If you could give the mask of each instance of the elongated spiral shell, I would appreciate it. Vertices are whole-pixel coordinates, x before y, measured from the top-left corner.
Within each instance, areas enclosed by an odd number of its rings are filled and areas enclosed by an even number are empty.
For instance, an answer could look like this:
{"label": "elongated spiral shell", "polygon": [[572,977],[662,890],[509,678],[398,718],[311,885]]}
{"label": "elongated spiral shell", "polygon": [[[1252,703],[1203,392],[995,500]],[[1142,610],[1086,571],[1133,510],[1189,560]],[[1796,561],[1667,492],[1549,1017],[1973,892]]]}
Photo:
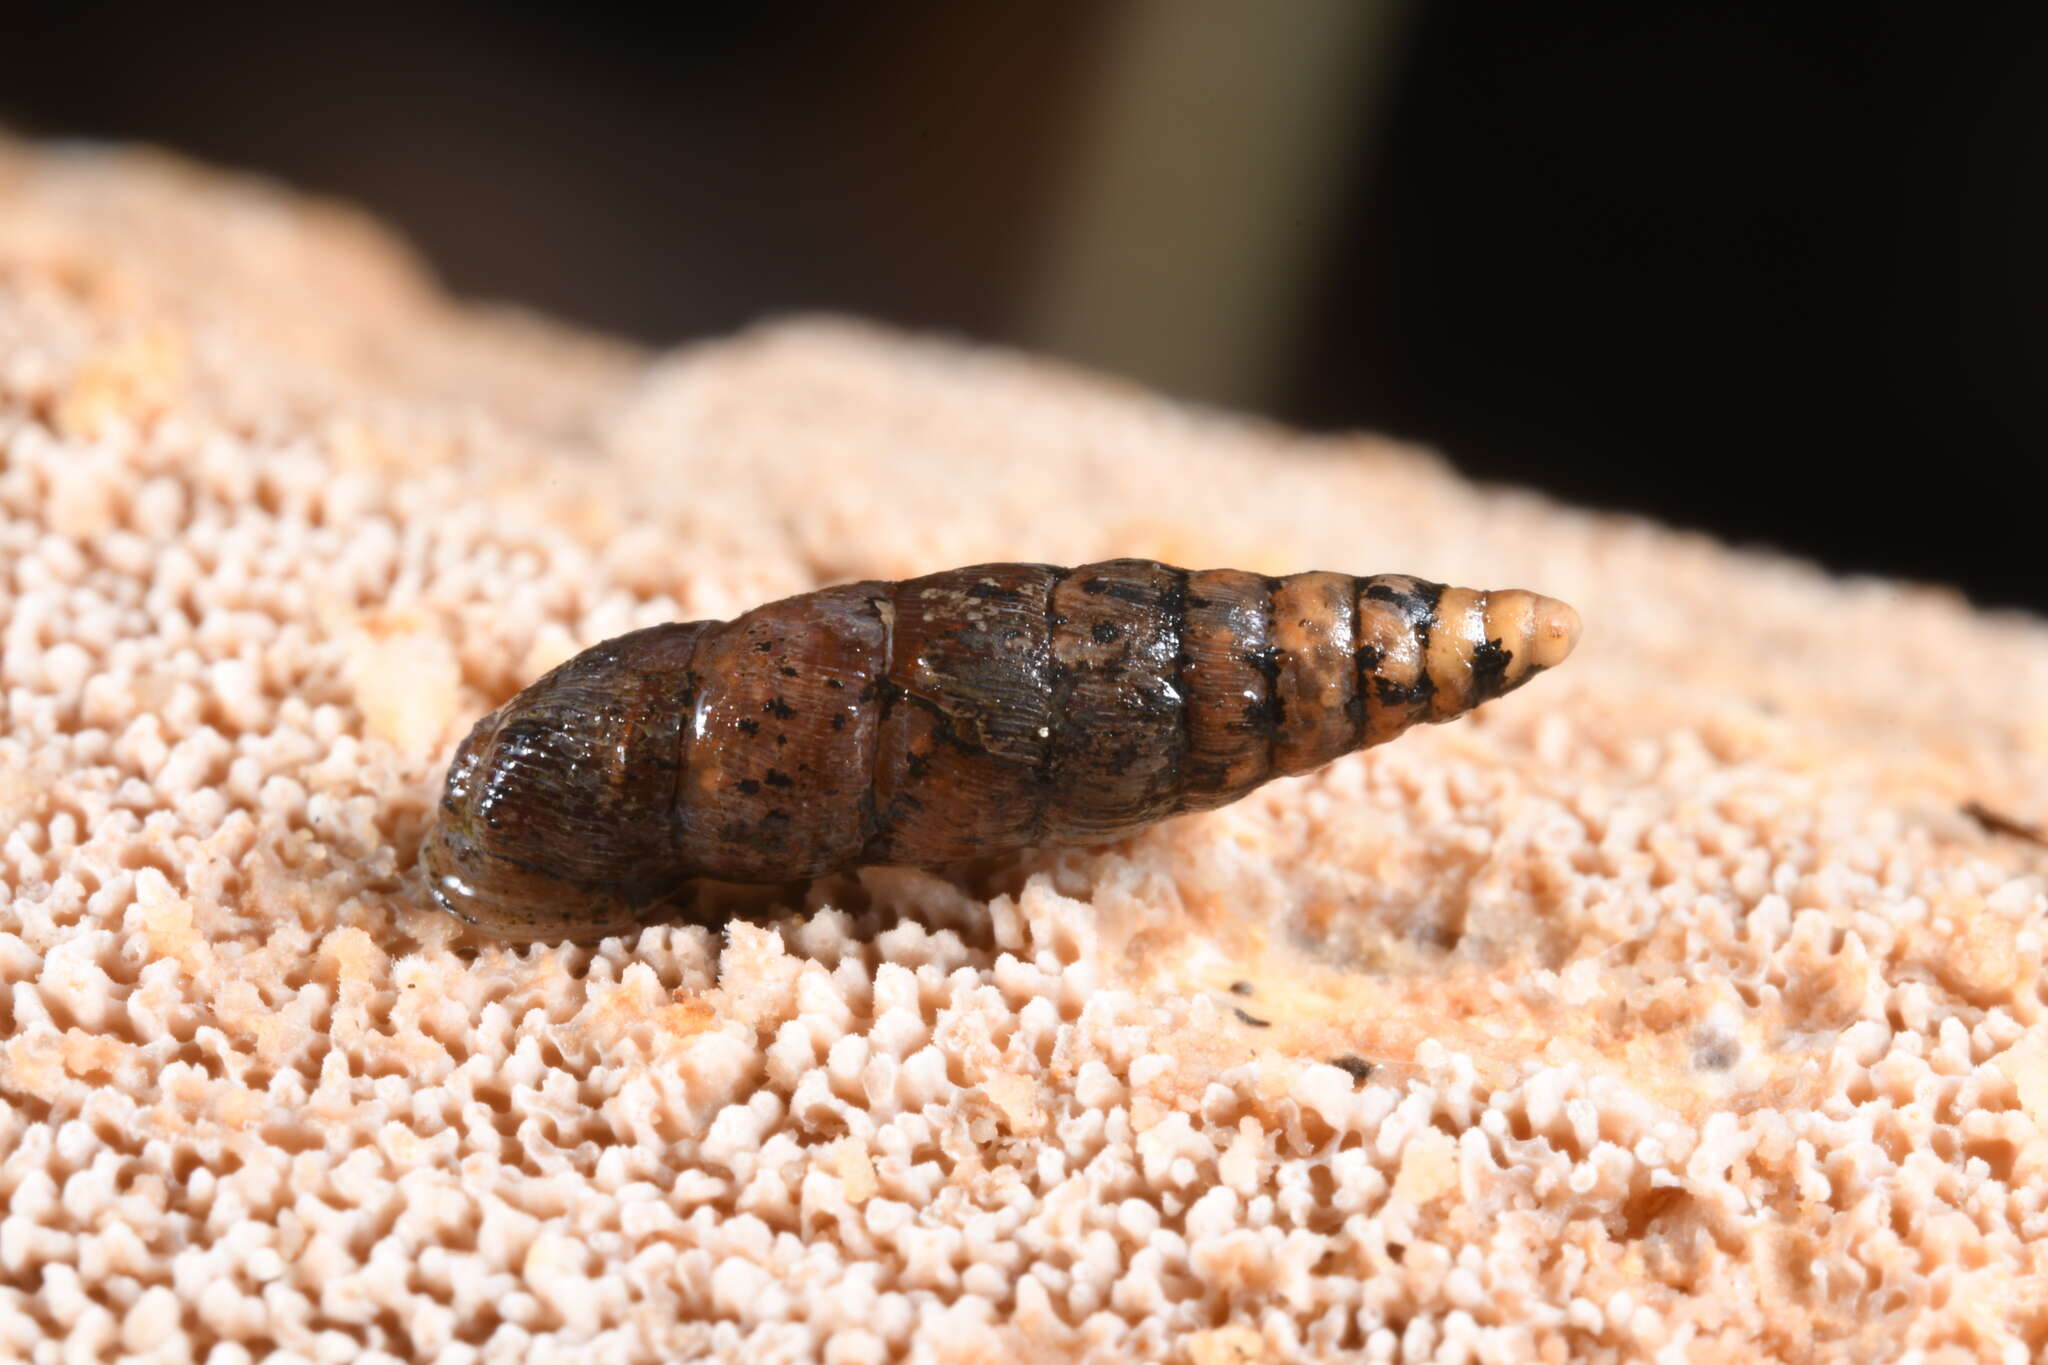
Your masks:
{"label": "elongated spiral shell", "polygon": [[1193,571],[1130,558],[1072,568],[991,563],[894,583],[858,582],[769,603],[730,621],[661,625],[601,643],[561,665],[479,722],[458,749],[422,860],[434,898],[463,921],[505,938],[585,937],[624,928],[690,878],[774,883],[876,864],[937,866],[1022,846],[1110,841],[1167,816],[1225,805],[1272,778],[1305,772],[1420,723],[1449,720],[1566,658],[1579,632],[1571,607],[1526,591],[1478,592],[1391,574],[1364,578],[1315,571],[1276,579],[1233,570]]}

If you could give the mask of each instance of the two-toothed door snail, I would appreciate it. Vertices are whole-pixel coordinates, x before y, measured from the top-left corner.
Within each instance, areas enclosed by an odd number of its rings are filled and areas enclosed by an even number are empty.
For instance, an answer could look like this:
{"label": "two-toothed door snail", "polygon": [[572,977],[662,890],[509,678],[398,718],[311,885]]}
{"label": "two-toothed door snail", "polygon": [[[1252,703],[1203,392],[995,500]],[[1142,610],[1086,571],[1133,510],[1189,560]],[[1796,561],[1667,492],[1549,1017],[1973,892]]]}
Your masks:
{"label": "two-toothed door snail", "polygon": [[1364,578],[1318,571],[1279,578],[1122,559],[1073,568],[991,563],[894,583],[866,581],[767,603],[731,621],[659,625],[600,643],[562,664],[478,723],[457,750],[422,858],[432,895],[461,921],[511,939],[583,938],[626,929],[690,878],[779,883],[869,865],[938,866],[1027,846],[1108,842],[1170,815],[1222,806],[1274,778],[1306,772],[1421,723],[1449,720],[1565,659],[1580,629],[1570,606],[1526,591],[1475,592],[1393,574]]}

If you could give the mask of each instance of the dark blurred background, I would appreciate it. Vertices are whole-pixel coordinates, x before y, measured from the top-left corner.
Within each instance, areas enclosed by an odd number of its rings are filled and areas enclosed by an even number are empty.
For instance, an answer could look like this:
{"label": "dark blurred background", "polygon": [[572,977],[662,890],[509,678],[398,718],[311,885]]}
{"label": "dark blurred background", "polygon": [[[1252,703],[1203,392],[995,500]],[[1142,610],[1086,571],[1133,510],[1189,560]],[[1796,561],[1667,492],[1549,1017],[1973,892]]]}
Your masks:
{"label": "dark blurred background", "polygon": [[483,6],[216,10],[71,4],[10,7],[0,45],[0,119],[29,133],[147,140],[365,203],[411,235],[452,286],[663,344],[725,331],[779,310],[840,310],[1059,353],[1184,395],[1318,427],[1375,427],[1434,443],[1467,471],[1815,557],[1834,567],[1956,583],[1982,602],[2048,608],[2041,522],[2048,504],[2048,6],[1855,3],[1680,5],[1564,0],[1532,5],[1326,0],[1044,0],[1011,5],[874,0],[858,5],[698,5],[653,25],[624,9]]}

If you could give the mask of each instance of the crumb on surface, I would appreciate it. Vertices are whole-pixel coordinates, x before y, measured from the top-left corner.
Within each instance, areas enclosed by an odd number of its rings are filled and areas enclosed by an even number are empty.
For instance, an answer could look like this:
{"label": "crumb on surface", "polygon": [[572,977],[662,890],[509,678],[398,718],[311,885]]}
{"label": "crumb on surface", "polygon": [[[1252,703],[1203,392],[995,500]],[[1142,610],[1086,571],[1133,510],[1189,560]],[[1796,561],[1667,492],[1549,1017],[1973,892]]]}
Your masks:
{"label": "crumb on surface", "polygon": [[[1312,439],[1192,410],[1057,366],[835,322],[789,323],[665,356],[443,299],[401,246],[353,212],[144,154],[0,148],[0,1358],[562,1360],[1272,1360],[2033,1359],[2048,1349],[2048,907],[2041,850],[1959,814],[1972,801],[2031,827],[2048,821],[2048,629],[1935,590],[1829,579],[1809,567],[1465,482],[1430,457],[1376,438]],[[583,947],[482,945],[424,906],[412,861],[450,751],[468,723],[572,650],[639,625],[732,612],[816,584],[1006,558],[1075,563],[1118,554],[1257,570],[1395,571],[1557,595],[1592,627],[1570,664],[1484,711],[1100,851],[1027,855],[983,874],[874,872],[761,895],[724,931],[678,923]]]}

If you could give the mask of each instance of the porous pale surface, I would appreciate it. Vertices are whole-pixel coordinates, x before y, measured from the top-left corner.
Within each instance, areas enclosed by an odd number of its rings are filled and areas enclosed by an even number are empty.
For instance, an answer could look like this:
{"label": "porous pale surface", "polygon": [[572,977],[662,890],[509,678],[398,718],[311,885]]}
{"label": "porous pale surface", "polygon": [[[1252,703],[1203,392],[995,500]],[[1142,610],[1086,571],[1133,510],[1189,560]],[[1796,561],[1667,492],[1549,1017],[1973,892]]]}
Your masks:
{"label": "porous pale surface", "polygon": [[[1374,440],[1309,441],[1006,356],[814,323],[662,357],[448,304],[384,235],[346,212],[146,158],[0,147],[0,1294],[0,1358],[969,1360],[1170,1357],[1205,1364],[1354,1353],[1365,1360],[2030,1359],[2048,1348],[2048,1078],[2042,848],[1965,816],[1968,801],[2025,821],[2048,817],[2048,630],[1931,591],[1832,581],[1805,567],[1465,483],[1433,461]],[[734,610],[818,583],[1006,557],[1071,562],[1127,553],[1200,566],[1402,572],[1563,596],[1588,623],[1569,665],[1480,713],[1096,853],[1019,856],[957,876],[881,872],[760,896],[726,931],[668,926],[592,947],[496,948],[425,908],[412,863],[447,755],[469,721],[576,648],[636,625]]]}

